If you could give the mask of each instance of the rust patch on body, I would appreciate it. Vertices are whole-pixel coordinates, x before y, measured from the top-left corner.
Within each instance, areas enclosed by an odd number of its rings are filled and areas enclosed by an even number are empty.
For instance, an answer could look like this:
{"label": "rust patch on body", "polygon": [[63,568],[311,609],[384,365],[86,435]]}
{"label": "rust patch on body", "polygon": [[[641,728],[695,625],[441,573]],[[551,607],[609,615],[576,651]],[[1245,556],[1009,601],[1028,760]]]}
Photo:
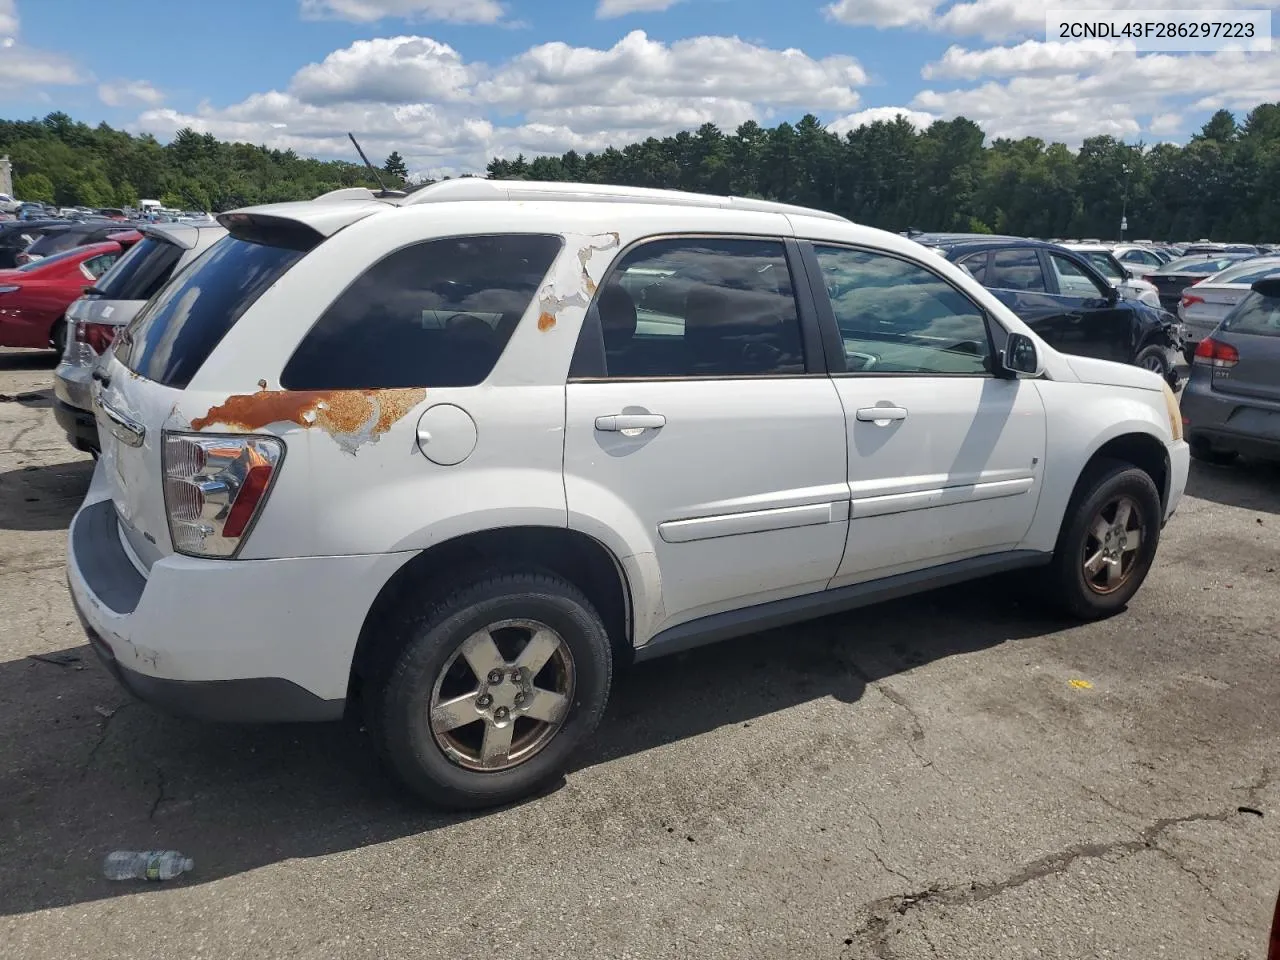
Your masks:
{"label": "rust patch on body", "polygon": [[276,423],[292,423],[305,429],[315,426],[332,436],[343,450],[352,454],[364,443],[373,442],[425,398],[426,390],[421,387],[377,390],[286,391],[261,390],[252,394],[233,395],[191,422],[191,429],[198,431],[217,425],[235,432],[251,432]]}
{"label": "rust patch on body", "polygon": [[539,330],[545,332],[553,328],[556,324],[556,319],[553,314],[546,312],[542,312],[539,318],[537,326]]}

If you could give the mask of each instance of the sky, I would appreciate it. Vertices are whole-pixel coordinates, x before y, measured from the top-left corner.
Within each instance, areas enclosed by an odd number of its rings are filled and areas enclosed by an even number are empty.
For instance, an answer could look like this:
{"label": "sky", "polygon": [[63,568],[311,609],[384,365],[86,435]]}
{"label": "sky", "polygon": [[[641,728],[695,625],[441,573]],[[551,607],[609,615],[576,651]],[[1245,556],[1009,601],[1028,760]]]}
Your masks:
{"label": "sky", "polygon": [[[1034,136],[1076,147],[1086,135],[1109,134],[1129,142],[1184,142],[1219,107],[1243,114],[1257,103],[1280,100],[1280,40],[1270,53],[1137,53],[1098,41],[1045,42],[1045,11],[1061,0],[218,0],[0,0],[0,117],[27,118],[62,109],[76,119],[169,138],[182,127],[316,156],[354,159],[346,133],[352,130],[373,159],[399,150],[414,175],[435,177],[482,171],[489,157],[598,150],[713,123],[729,132],[748,119],[768,126],[812,113],[837,133],[901,113],[918,126],[960,115],[978,122],[990,137]],[[1280,0],[1160,0],[1163,7],[1280,9]],[[1152,0],[1070,0],[1074,9],[1149,9]]]}

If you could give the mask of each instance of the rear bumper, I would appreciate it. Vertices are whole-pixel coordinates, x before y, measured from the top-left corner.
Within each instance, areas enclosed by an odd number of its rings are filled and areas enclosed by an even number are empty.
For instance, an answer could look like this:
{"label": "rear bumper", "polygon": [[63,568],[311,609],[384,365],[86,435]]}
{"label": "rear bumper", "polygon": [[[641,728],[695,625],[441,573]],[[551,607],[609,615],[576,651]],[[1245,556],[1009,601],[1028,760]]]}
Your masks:
{"label": "rear bumper", "polygon": [[77,449],[89,452],[96,452],[100,450],[100,446],[96,420],[91,412],[72,406],[56,396],[53,402],[54,418],[64,431],[70,444]]}
{"label": "rear bumper", "polygon": [[158,560],[144,575],[123,545],[114,504],[97,493],[104,467],[100,462],[88,500],[72,521],[67,540],[67,579],[72,599],[90,642],[122,685],[139,697],[172,712],[211,720],[253,722],[332,720],[344,712],[354,650],[367,613],[384,583],[414,553],[263,560],[205,560],[175,555]]}
{"label": "rear bumper", "polygon": [[1280,404],[1212,390],[1198,375],[1190,381],[1182,396],[1180,405],[1184,418],[1187,437],[1190,442],[1207,444],[1213,450],[1234,452],[1266,459],[1280,459]]}

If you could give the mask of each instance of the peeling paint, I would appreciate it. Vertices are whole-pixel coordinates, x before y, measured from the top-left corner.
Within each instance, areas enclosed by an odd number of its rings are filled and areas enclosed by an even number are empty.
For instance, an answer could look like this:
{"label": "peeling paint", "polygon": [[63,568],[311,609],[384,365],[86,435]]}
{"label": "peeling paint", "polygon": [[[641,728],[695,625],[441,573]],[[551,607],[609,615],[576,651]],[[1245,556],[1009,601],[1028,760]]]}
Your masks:
{"label": "peeling paint", "polygon": [[620,244],[620,236],[616,231],[593,235],[570,235],[567,239],[571,245],[576,245],[577,268],[567,256],[559,259],[552,277],[538,291],[539,314],[538,329],[544,332],[554,329],[560,312],[568,307],[587,307],[598,286],[589,274],[589,264],[596,253],[616,249]]}
{"label": "peeling paint", "polygon": [[332,437],[343,451],[353,455],[364,444],[374,442],[394,424],[425,399],[426,390],[421,388],[374,390],[292,391],[268,391],[230,396],[222,403],[211,408],[202,416],[191,421],[191,429],[199,431],[215,425],[236,432],[251,432],[276,423],[293,423],[305,429],[317,426]]}

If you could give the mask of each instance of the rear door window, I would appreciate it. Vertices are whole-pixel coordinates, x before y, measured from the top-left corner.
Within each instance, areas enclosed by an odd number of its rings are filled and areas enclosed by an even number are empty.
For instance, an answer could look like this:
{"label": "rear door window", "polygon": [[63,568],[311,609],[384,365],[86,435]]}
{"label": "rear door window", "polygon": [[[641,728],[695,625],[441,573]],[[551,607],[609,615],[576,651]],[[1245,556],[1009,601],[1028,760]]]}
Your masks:
{"label": "rear door window", "polygon": [[1073,261],[1056,253],[1050,253],[1049,257],[1060,295],[1089,299],[1102,297],[1104,292],[1089,274]]}
{"label": "rear door window", "polygon": [[445,238],[414,244],[389,255],[371,267],[336,299],[305,337],[281,374],[285,389],[308,390],[473,386],[483,381],[492,370],[563,245],[560,237],[551,235],[498,235]]}
{"label": "rear door window", "polygon": [[988,268],[985,285],[991,288],[1042,292],[1047,289],[1037,250],[1033,248],[995,250]]}
{"label": "rear door window", "polygon": [[116,355],[121,362],[143,377],[170,387],[185,387],[219,343],[248,308],[305,254],[306,250],[262,244],[229,236],[222,239],[178,278],[145,306],[117,342]]}
{"label": "rear door window", "polygon": [[988,285],[987,269],[988,251],[967,256],[958,260],[957,264],[967,269],[970,274],[980,283]]}
{"label": "rear door window", "polygon": [[146,237],[132,248],[96,286],[106,300],[149,300],[171,276],[174,268],[182,256],[183,250],[177,245],[155,237]]}

